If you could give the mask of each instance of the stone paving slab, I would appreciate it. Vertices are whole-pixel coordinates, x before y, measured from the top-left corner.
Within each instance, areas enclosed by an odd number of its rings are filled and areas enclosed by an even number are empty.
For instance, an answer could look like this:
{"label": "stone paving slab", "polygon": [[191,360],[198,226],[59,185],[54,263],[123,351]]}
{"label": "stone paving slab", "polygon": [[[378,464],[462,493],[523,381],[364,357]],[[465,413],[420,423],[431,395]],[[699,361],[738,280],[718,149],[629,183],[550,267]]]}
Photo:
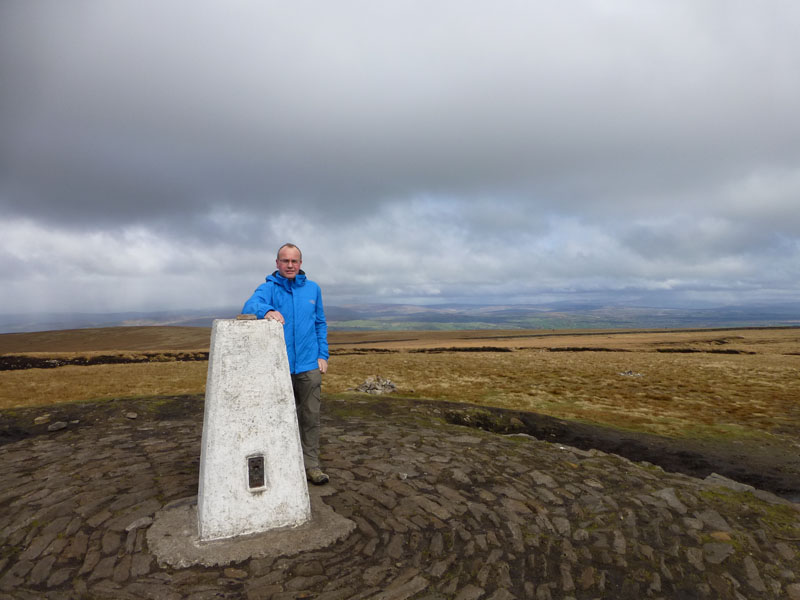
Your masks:
{"label": "stone paving slab", "polygon": [[148,400],[130,401],[126,414],[110,414],[0,446],[0,598],[17,599],[265,599],[503,599],[780,598],[800,600],[800,507],[766,494],[726,487],[726,481],[706,482],[596,451],[584,451],[523,436],[505,436],[448,424],[434,404],[353,396],[349,399],[325,399],[323,419],[323,461],[333,481],[324,504],[356,526],[350,534],[329,547],[288,556],[250,558],[227,566],[175,568],[159,564],[146,540],[155,513],[176,500],[196,494],[203,400],[181,403],[181,411],[152,410]]}

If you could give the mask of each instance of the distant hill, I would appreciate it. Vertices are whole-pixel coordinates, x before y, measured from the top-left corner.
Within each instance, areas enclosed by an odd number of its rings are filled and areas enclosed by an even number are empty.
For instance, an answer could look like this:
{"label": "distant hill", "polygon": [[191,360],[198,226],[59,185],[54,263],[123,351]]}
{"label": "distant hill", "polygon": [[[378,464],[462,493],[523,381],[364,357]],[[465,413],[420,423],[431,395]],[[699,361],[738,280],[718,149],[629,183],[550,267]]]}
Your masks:
{"label": "distant hill", "polygon": [[113,327],[159,326],[210,327],[214,319],[235,317],[239,313],[239,308],[220,308],[216,309],[169,311],[96,313],[77,313],[17,314],[0,315],[0,333],[24,332]]}
{"label": "distant hill", "polygon": [[[402,304],[375,304],[327,306],[326,311],[330,329],[346,331],[504,329],[620,329],[643,328],[800,326],[800,303],[719,307],[715,308],[675,308],[587,305],[561,303],[548,305],[481,305],[447,304],[425,306]],[[128,326],[152,326],[209,327],[215,318],[233,318],[238,312],[238,307],[216,309],[149,312],[128,312],[101,314],[75,313],[36,315],[0,315],[0,333],[6,333]]]}
{"label": "distant hill", "polygon": [[356,331],[403,330],[514,329],[625,329],[648,328],[783,326],[800,326],[800,304],[752,306],[733,306],[704,309],[682,309],[674,308],[576,305],[563,303],[548,306],[536,305],[446,305],[426,306],[383,304],[340,306],[327,308],[326,312],[331,329]]}

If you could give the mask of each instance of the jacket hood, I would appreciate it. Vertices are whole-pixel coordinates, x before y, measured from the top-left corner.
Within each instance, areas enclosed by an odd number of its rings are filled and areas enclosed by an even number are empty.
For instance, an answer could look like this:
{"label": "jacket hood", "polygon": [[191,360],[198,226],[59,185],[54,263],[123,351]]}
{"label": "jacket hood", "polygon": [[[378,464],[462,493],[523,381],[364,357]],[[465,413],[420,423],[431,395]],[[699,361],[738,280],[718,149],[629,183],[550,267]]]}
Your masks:
{"label": "jacket hood", "polygon": [[306,273],[301,269],[293,280],[290,280],[280,275],[276,269],[271,275],[267,276],[266,281],[275,283],[288,290],[291,289],[292,281],[294,281],[294,286],[303,286],[306,281]]}

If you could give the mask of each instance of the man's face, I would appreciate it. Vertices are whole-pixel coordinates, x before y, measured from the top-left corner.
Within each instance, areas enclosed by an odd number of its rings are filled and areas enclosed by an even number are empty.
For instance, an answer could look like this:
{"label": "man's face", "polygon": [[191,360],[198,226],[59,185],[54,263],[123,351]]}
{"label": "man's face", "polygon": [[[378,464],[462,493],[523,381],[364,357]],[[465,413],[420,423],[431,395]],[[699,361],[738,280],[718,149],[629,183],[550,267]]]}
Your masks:
{"label": "man's face", "polygon": [[280,275],[288,279],[294,279],[300,270],[302,262],[300,251],[296,248],[285,247],[280,250],[276,261],[276,265]]}

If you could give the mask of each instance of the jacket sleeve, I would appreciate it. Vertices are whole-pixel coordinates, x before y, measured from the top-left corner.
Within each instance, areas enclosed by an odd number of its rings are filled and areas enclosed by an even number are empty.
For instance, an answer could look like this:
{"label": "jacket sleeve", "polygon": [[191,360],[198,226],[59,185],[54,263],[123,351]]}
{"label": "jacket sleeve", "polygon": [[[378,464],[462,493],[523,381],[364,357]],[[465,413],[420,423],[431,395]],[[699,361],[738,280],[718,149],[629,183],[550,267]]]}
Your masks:
{"label": "jacket sleeve", "polygon": [[255,314],[260,320],[269,310],[274,310],[272,294],[272,285],[268,283],[264,283],[259,286],[245,303],[242,309],[242,314]]}
{"label": "jacket sleeve", "polygon": [[318,345],[319,358],[328,360],[329,356],[329,352],[327,338],[327,326],[322,299],[321,290],[317,287],[317,297],[315,305],[315,327]]}

